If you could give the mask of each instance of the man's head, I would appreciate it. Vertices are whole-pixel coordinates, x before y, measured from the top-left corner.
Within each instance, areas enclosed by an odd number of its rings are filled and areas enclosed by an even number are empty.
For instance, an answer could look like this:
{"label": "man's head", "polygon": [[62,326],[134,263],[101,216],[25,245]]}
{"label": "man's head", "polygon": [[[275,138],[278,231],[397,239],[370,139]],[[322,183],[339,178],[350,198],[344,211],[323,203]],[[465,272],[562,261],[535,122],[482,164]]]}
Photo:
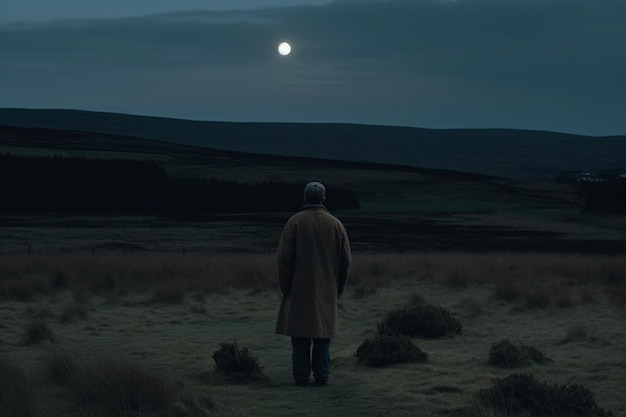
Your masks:
{"label": "man's head", "polygon": [[304,199],[306,203],[311,204],[320,204],[324,202],[325,198],[326,189],[324,185],[319,182],[310,182],[305,186],[304,193]]}

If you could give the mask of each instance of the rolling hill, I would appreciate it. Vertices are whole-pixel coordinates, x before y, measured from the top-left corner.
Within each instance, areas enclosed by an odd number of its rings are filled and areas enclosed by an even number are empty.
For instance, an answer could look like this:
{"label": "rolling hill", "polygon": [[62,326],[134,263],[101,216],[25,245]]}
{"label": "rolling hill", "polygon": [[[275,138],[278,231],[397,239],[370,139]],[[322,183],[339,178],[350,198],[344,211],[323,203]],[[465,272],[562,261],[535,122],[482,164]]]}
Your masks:
{"label": "rolling hill", "polygon": [[565,171],[621,170],[626,168],[626,136],[594,137],[539,131],[495,129],[463,129],[443,130],[387,126],[311,123],[241,123],[198,121],[72,110],[0,109],[0,124],[20,127],[57,129],[130,136],[204,148],[260,154],[401,165],[415,167],[475,173],[507,178],[548,179]]}

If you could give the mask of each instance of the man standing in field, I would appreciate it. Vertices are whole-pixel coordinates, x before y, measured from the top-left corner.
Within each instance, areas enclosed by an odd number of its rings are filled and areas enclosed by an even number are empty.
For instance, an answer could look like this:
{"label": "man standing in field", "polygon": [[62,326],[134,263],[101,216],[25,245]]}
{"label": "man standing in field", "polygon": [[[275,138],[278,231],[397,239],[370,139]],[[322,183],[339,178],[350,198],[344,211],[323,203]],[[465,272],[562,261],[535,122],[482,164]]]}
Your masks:
{"label": "man standing in field", "polygon": [[337,335],[338,329],[337,315],[338,311],[338,299],[342,294],[347,281],[352,258],[350,244],[346,231],[341,221],[329,213],[323,204],[325,200],[325,186],[318,182],[309,182],[304,189],[305,204],[301,210],[289,219],[283,230],[277,252],[277,264],[279,284],[283,297],[279,312],[275,333],[292,336],[292,353],[293,377],[296,384],[301,386],[308,385],[312,370],[317,386],[326,386],[330,373],[330,340]]}

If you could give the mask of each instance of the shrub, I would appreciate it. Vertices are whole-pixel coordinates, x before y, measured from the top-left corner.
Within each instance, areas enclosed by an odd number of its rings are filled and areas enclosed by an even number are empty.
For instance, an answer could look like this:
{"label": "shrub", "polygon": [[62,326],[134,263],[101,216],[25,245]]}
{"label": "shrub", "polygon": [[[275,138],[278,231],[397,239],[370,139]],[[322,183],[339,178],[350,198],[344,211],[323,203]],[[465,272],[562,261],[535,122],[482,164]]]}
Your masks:
{"label": "shrub", "polygon": [[44,340],[47,340],[53,343],[57,343],[57,339],[55,335],[44,320],[36,319],[29,324],[26,330],[24,337],[24,344],[29,345],[33,344],[38,343]]}
{"label": "shrub", "polygon": [[239,382],[243,382],[255,379],[264,379],[266,378],[262,371],[262,367],[258,364],[258,359],[250,353],[248,349],[244,347],[240,347],[236,342],[231,343],[221,343],[219,348],[212,356],[216,364],[217,370],[231,376]]}
{"label": "shrub", "polygon": [[364,341],[358,348],[355,354],[359,361],[368,366],[384,366],[401,363],[414,362],[422,362],[426,360],[428,355],[412,342],[410,338],[403,336],[395,336],[377,335],[375,338]]}
{"label": "shrub", "polygon": [[479,397],[481,404],[496,411],[503,412],[507,415],[515,415],[528,413],[532,416],[556,416],[563,417],[586,416],[608,417],[613,415],[611,411],[606,411],[598,406],[593,397],[592,393],[581,385],[550,385],[539,382],[529,375],[521,374],[513,374],[503,379],[496,380],[491,388],[479,391]]}
{"label": "shrub", "polygon": [[40,415],[35,407],[35,402],[33,399],[33,388],[31,382],[25,373],[20,369],[3,360],[0,360],[0,414],[4,417],[28,417]]}
{"label": "shrub", "polygon": [[521,344],[516,344],[507,339],[502,339],[500,341],[493,343],[490,350],[488,363],[491,365],[506,368],[514,368],[528,365],[531,363],[543,363],[546,359],[545,355],[540,351],[534,347]]}
{"label": "shrub", "polygon": [[387,313],[386,317],[379,323],[377,328],[379,334],[395,336],[401,335],[410,336],[417,336],[427,338],[438,338],[451,333],[455,333],[460,334],[462,327],[459,321],[445,308],[427,304],[415,306],[407,309],[398,309]]}

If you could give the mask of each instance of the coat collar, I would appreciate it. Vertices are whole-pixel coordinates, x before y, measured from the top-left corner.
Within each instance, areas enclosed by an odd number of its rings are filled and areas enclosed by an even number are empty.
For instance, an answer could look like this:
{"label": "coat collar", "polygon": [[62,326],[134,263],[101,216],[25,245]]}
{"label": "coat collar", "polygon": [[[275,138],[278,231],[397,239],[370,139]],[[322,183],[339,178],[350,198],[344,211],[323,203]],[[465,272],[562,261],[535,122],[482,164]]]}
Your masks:
{"label": "coat collar", "polygon": [[300,211],[302,211],[310,209],[322,208],[324,210],[328,212],[327,208],[322,204],[309,204],[307,203],[301,207]]}

